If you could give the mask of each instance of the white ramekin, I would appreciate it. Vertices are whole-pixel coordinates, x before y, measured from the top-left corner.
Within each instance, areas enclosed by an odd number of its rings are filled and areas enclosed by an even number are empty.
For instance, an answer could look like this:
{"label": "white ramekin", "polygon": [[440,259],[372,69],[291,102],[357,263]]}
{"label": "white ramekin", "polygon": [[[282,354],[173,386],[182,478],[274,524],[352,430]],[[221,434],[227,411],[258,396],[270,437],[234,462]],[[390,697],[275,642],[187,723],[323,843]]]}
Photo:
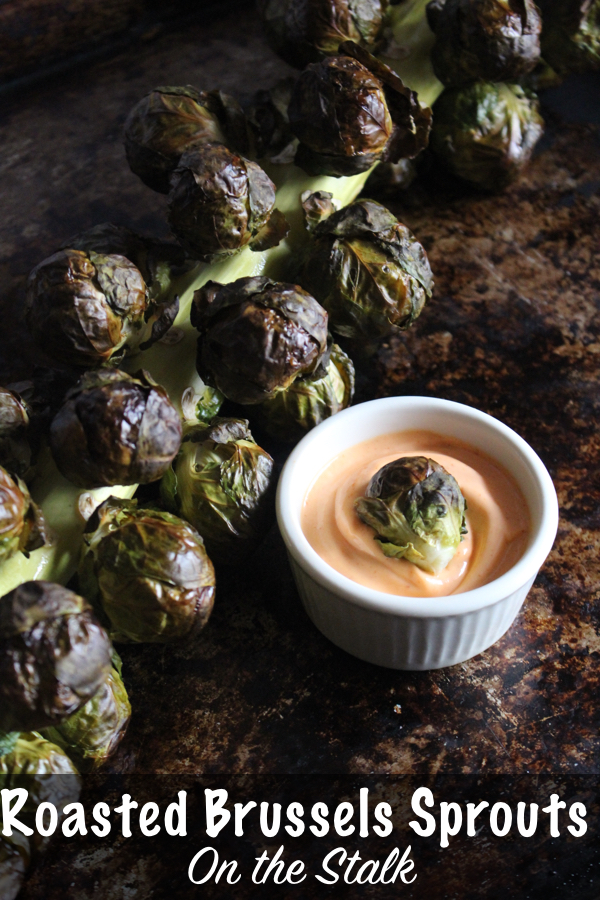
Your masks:
{"label": "white ramekin", "polygon": [[[306,435],[290,455],[282,471],[277,491],[277,515],[298,590],[306,611],[318,629],[336,645],[359,658],[386,667],[409,670],[435,669],[462,662],[485,650],[508,631],[554,541],[558,525],[558,499],[547,469],[532,448],[509,427],[477,409],[442,399],[419,397],[392,397],[359,404],[332,417]],[[382,434],[420,428],[460,440],[486,453],[513,474],[528,503],[532,522],[531,536],[524,555],[507,573],[481,588],[444,597],[428,598],[401,597],[367,588],[339,573],[321,559],[305,537],[300,525],[301,509],[308,488],[326,463],[348,447]]]}

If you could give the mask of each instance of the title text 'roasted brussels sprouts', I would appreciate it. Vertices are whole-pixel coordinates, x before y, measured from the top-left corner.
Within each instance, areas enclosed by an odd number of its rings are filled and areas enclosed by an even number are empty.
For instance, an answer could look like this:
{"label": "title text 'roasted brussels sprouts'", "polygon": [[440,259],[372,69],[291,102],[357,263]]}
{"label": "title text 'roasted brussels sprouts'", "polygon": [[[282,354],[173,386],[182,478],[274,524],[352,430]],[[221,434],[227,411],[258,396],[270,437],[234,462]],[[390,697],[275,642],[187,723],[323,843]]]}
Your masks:
{"label": "title text 'roasted brussels sprouts'", "polygon": [[321,360],[316,370],[312,374],[296,378],[287,389],[258,405],[256,411],[258,419],[268,433],[285,442],[294,442],[326,419],[346,408],[351,404],[354,395],[355,381],[355,370],[352,361],[337,344],[333,344]]}
{"label": "title text 'roasted brussels sprouts'", "polygon": [[275,207],[275,186],[259,165],[233,152],[222,144],[209,143],[183,154],[171,178],[171,187],[168,199],[168,221],[176,237],[194,259],[207,260],[230,255],[248,245],[252,250],[261,251],[277,245],[287,233],[288,225],[282,214]]}
{"label": "title text 'roasted brussels sprouts'", "polygon": [[0,466],[0,565],[19,551],[27,554],[31,551],[43,546],[46,540],[45,525],[42,512],[31,499],[27,486],[18,476],[11,477],[5,469]]}
{"label": "title text 'roasted brussels sprouts'", "polygon": [[33,581],[25,583],[0,599],[0,730],[5,732],[35,730],[59,723],[75,713],[97,692],[109,671],[112,648],[105,630],[101,627],[86,600],[62,586],[42,581]]}
{"label": "title text 'roasted brussels sprouts'", "polygon": [[188,85],[180,87],[174,86],[158,87],[150,92],[133,107],[125,123],[124,137],[127,159],[131,169],[147,186],[159,192],[168,193],[170,178],[184,152],[210,142],[223,144],[241,153],[247,152],[247,135],[244,113],[235,99],[217,90],[204,93]]}
{"label": "title text 'roasted brussels sprouts'", "polygon": [[213,561],[231,564],[253,550],[261,540],[268,525],[268,515],[272,492],[273,461],[270,455],[256,444],[249,429],[248,420],[216,418],[207,426],[196,425],[186,429],[180,452],[161,482],[161,495],[166,505],[193,525],[203,537],[209,553]]}
{"label": "title text 'roasted brussels sprouts'", "polygon": [[384,554],[389,557],[405,559],[427,572],[439,574],[453,558],[466,531],[465,520],[466,504],[458,483],[439,463],[425,457],[404,457],[383,466],[372,478],[363,497],[356,500],[355,508],[360,519],[374,529]]}
{"label": "title text 'roasted brussels sprouts'", "polygon": [[164,389],[155,383],[146,372],[140,371],[133,376],[119,370],[106,369],[85,373],[75,387],[67,393],[64,404],[52,422],[50,436],[52,454],[59,469],[66,478],[78,486],[89,489],[108,485],[146,483],[160,479],[179,449],[182,427],[180,417]]}
{"label": "title text 'roasted brussels sprouts'", "polygon": [[544,123],[539,110],[539,102],[533,93],[517,85],[481,83],[462,88],[447,89],[435,104],[434,124],[431,136],[430,147],[435,156],[448,171],[474,186],[492,191],[502,189],[515,179],[529,160],[538,141],[543,133]]}
{"label": "title text 'roasted brussels sprouts'", "polygon": [[328,311],[331,330],[351,339],[378,339],[410,326],[421,312],[432,292],[433,279],[426,253],[407,228],[385,207],[373,200],[358,200],[338,211],[331,212],[327,205],[327,193],[304,197],[307,223],[312,235],[305,252],[298,278]]}
{"label": "title text 'roasted brussels sprouts'", "polygon": [[326,56],[335,55],[341,42],[351,40],[370,50],[374,48],[381,32],[389,0],[259,0],[258,8],[268,41],[273,48],[286,62],[300,69]]}
{"label": "title text 'roasted brussels sprouts'", "polygon": [[426,146],[431,122],[431,110],[420,106],[417,95],[405,86],[395,72],[358,45],[348,41],[341,44],[339,55],[308,66],[300,76],[294,87],[289,108],[290,128],[300,142],[296,155],[296,164],[312,175],[348,176],[367,170],[379,160],[395,162],[402,158],[412,158]]}
{"label": "title text 'roasted brussels sprouts'", "polygon": [[427,7],[429,21],[436,38],[431,57],[436,76],[447,86],[462,86],[478,81],[516,81],[534,69],[540,58],[540,43],[541,21],[539,12],[533,0],[434,0]]}
{"label": "title text 'roasted brussels sprouts'", "polygon": [[225,286],[211,281],[195,293],[192,309],[192,323],[199,331],[197,362],[198,372],[205,381],[214,385],[229,399],[242,404],[254,404],[270,398],[290,385],[296,377],[313,372],[327,348],[327,314],[312,296],[297,285],[275,282],[265,277],[241,278]]}
{"label": "title text 'roasted brussels sprouts'", "polygon": [[115,641],[138,642],[169,642],[187,640],[195,636],[207,622],[214,602],[215,590],[214,569],[201,537],[191,525],[170,513],[137,507],[137,502],[108,498],[90,518],[84,538],[84,549],[79,572],[80,585],[103,618],[107,620],[111,636]]}

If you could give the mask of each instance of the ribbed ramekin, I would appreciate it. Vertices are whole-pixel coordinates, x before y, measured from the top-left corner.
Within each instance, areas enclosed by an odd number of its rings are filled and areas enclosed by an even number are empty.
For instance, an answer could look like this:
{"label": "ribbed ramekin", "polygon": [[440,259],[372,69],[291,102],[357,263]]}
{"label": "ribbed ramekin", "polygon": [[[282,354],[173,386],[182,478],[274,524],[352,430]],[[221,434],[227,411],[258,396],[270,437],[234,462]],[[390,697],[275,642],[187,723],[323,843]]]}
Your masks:
{"label": "ribbed ramekin", "polygon": [[[417,397],[394,397],[362,403],[332,417],[305,436],[289,457],[280,476],[277,495],[277,518],[303,605],[315,625],[333,643],[362,660],[395,669],[424,670],[440,668],[462,662],[487,649],[505,633],[515,619],[540,568],[552,548],[558,525],[558,501],[551,477],[537,454],[519,435],[498,420],[471,407],[440,399]],[[404,597],[383,593],[358,584],[327,565],[310,545],[301,528],[301,509],[308,489],[323,467],[338,454],[356,444],[386,433],[422,429],[463,441],[496,460],[514,476],[528,504],[532,524],[530,538],[523,556],[508,572],[481,588],[442,597]]]}

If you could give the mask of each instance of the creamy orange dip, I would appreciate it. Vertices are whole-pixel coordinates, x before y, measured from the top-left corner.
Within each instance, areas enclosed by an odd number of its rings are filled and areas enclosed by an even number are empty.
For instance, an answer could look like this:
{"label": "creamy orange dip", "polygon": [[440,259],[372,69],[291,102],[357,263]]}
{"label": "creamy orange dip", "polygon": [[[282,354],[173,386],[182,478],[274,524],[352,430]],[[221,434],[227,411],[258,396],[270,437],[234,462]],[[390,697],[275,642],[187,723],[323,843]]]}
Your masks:
{"label": "creamy orange dip", "polygon": [[[357,583],[382,592],[405,596],[438,596],[464,592],[486,584],[508,571],[523,555],[529,537],[530,517],[525,499],[512,476],[490,457],[459,441],[430,432],[413,430],[380,436],[356,445],[335,457],[315,478],[304,499],[301,521],[303,531],[309,542],[322,559],[339,572]],[[360,520],[354,509],[354,500],[363,495],[371,477],[384,465],[403,456],[425,456],[434,459],[455,477],[467,502],[466,522],[468,531],[451,562],[439,575],[428,574],[406,560],[386,557],[376,541],[374,530]]]}

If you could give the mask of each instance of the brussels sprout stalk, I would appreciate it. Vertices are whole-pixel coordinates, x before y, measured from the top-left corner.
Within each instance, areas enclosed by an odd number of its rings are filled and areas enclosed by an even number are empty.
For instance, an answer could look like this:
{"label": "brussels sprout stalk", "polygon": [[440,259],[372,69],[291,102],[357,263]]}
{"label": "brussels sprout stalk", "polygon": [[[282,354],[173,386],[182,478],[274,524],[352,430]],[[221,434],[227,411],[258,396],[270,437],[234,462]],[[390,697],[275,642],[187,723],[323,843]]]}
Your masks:
{"label": "brussels sprout stalk", "polygon": [[[292,257],[308,240],[300,197],[306,190],[330,192],[341,207],[360,195],[370,171],[349,177],[309,176],[292,164],[267,164],[265,170],[276,186],[276,205],[291,226],[287,237],[276,247],[256,253],[246,247],[233,256],[208,264],[201,264],[174,280],[168,291],[180,296],[180,309],[169,337],[122,364],[127,371],[147,370],[157,382],[166,388],[173,403],[180,410],[188,403],[190,395],[200,397],[205,387],[195,368],[197,335],[189,320],[193,293],[210,280],[225,284],[242,277],[265,275],[274,279],[286,279]],[[86,518],[110,495],[125,498],[133,497],[136,485],[120,486],[83,491],[70,484],[58,472],[48,452],[41,455],[37,474],[31,486],[32,499],[42,506],[51,541],[49,545],[31,553],[28,560],[20,553],[0,567],[0,596],[25,581],[39,578],[65,583],[76,569]],[[391,48],[383,58],[400,76],[406,85],[417,92],[421,103],[430,107],[444,88],[435,77],[428,57],[434,38],[425,18],[426,0],[407,0],[392,10],[387,36]]]}

